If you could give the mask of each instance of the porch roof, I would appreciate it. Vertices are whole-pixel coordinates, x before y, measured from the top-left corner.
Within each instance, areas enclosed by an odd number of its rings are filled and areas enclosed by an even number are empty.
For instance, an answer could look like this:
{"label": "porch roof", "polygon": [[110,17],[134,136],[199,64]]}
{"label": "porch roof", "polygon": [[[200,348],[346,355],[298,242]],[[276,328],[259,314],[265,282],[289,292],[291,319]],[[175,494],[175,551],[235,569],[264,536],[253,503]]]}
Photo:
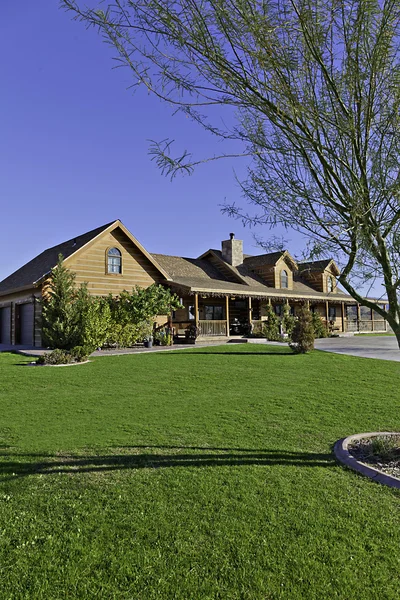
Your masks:
{"label": "porch roof", "polygon": [[341,291],[334,293],[326,294],[318,292],[295,276],[292,290],[274,288],[268,285],[257,275],[242,265],[235,267],[245,283],[238,283],[230,281],[227,277],[206,259],[195,259],[157,254],[152,254],[155,259],[171,277],[171,284],[192,295],[197,292],[210,295],[231,295],[247,297],[299,299],[339,301],[355,302],[353,298]]}

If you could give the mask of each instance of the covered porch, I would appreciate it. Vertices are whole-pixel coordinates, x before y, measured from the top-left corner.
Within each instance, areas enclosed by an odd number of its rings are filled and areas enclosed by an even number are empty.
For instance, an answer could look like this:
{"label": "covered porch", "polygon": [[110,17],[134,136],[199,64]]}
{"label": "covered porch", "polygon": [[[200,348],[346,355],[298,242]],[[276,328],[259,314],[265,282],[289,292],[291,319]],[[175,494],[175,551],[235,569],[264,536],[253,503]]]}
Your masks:
{"label": "covered porch", "polygon": [[252,295],[224,294],[195,292],[189,295],[185,295],[181,298],[184,308],[175,311],[171,318],[175,336],[183,336],[187,327],[194,324],[197,328],[199,341],[212,338],[245,337],[253,333],[260,333],[267,319],[266,310],[267,305],[271,305],[279,318],[282,314],[285,303],[289,306],[291,312],[295,317],[300,305],[306,303],[311,311],[318,314],[325,325],[328,333],[365,332],[384,332],[388,330],[387,322],[376,312],[351,302],[333,298],[328,300],[301,298],[303,297],[285,298],[276,296],[264,297]]}

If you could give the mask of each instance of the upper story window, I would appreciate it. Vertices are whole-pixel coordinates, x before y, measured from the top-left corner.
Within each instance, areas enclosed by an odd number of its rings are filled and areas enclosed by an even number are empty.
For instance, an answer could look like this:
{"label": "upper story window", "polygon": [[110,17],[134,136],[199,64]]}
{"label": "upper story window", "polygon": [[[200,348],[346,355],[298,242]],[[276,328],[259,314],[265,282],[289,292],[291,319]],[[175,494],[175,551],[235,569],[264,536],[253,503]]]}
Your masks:
{"label": "upper story window", "polygon": [[281,283],[281,288],[288,288],[289,286],[289,281],[288,274],[286,270],[282,270],[280,275]]}
{"label": "upper story window", "polygon": [[328,275],[327,282],[327,289],[328,293],[331,292],[333,292],[334,286],[334,282],[333,277],[329,276]]}
{"label": "upper story window", "polygon": [[122,274],[122,256],[120,250],[114,247],[108,250],[107,255],[107,272],[115,274]]}

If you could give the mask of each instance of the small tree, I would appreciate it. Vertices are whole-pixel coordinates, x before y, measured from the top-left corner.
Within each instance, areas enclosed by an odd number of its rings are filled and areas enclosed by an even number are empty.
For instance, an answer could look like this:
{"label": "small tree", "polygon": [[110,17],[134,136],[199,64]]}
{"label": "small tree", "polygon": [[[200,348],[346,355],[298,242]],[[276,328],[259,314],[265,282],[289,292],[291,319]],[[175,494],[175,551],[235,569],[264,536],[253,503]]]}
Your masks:
{"label": "small tree", "polygon": [[279,319],[275,313],[271,305],[266,305],[266,312],[267,320],[264,325],[262,331],[264,335],[268,340],[272,341],[276,341],[280,340],[280,330],[279,326],[280,324]]}
{"label": "small tree", "polygon": [[58,258],[58,262],[56,267],[52,269],[50,278],[44,292],[43,297],[42,323],[43,341],[45,345],[54,348],[69,349],[77,344],[78,338],[78,327],[74,302],[75,298],[75,274],[68,270],[64,265],[61,253]]}
{"label": "small tree", "polygon": [[78,332],[78,345],[85,347],[89,353],[104,345],[106,341],[111,322],[111,311],[108,303],[104,298],[91,296],[88,291],[86,283],[81,285],[77,292],[74,304],[77,318]]}
{"label": "small tree", "polygon": [[306,353],[314,348],[314,330],[312,322],[312,315],[309,309],[303,305],[298,313],[298,319],[296,322],[292,335],[292,339],[290,346],[293,351],[297,353]]}
{"label": "small tree", "polygon": [[312,315],[312,323],[314,331],[314,337],[317,338],[326,338],[328,334],[326,326],[317,312],[313,312]]}
{"label": "small tree", "polygon": [[283,308],[282,321],[281,319],[283,330],[290,338],[292,333],[295,326],[296,321],[295,317],[291,314],[290,310],[290,306],[286,303]]}

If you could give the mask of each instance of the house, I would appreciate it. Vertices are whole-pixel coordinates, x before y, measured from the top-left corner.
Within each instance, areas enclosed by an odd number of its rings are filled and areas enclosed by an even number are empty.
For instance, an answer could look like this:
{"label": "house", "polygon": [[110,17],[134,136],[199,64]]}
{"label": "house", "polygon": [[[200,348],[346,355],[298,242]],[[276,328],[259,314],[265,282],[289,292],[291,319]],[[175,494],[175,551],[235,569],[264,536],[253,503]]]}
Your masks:
{"label": "house", "polygon": [[120,221],[116,220],[46,250],[12,274],[0,282],[0,343],[41,346],[41,295],[52,269],[57,263],[59,254],[63,254],[65,266],[75,273],[77,285],[86,282],[90,293],[96,295],[118,294],[125,289],[130,290],[134,286],[147,287],[154,283],[170,287],[182,300],[183,308],[174,312],[171,318],[176,332],[181,332],[193,322],[199,327],[200,337],[218,337],[238,333],[241,325],[250,324],[253,330],[260,328],[266,317],[266,305],[271,304],[278,315],[282,312],[284,304],[288,304],[294,315],[300,304],[305,303],[336,331],[353,331],[357,330],[380,331],[386,330],[386,323],[378,314],[357,305],[353,299],[338,288],[335,281],[340,272],[333,259],[299,263],[286,251],[251,256],[243,253],[243,243],[230,233],[230,239],[222,241],[221,250],[209,249],[197,258],[189,258],[149,253]]}

